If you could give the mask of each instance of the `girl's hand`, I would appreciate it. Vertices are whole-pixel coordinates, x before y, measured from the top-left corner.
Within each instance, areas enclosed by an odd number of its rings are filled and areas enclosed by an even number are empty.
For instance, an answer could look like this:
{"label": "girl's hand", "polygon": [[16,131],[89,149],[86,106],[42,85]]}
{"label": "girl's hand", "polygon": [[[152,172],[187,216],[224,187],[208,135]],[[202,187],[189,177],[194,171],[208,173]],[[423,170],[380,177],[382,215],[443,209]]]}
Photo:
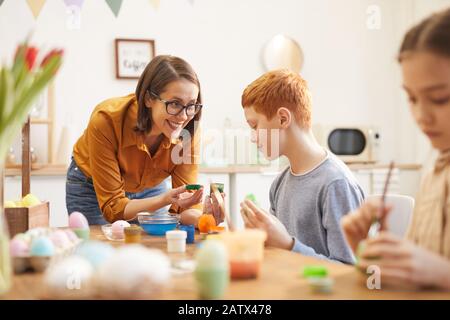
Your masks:
{"label": "girl's hand", "polygon": [[186,191],[186,186],[182,186],[171,190],[166,193],[166,196],[169,203],[177,205],[182,208],[188,208],[192,206],[201,202],[203,195],[203,188],[199,189],[195,193],[191,193]]}
{"label": "girl's hand", "polygon": [[360,255],[357,267],[364,271],[370,266],[374,265],[380,267],[381,281],[381,285],[412,289],[421,289],[427,287],[443,288],[450,291],[450,261],[436,254],[417,246],[410,242],[397,237],[387,232],[381,232],[378,236],[366,240],[366,244]]}
{"label": "girl's hand", "polygon": [[372,202],[366,202],[358,209],[344,216],[341,220],[341,224],[347,241],[354,253],[356,253],[358,245],[362,240],[366,239],[370,228],[375,219],[380,219],[381,230],[385,229],[386,223],[386,218],[391,209],[389,206],[385,206],[384,211],[381,213],[381,201],[374,201]]}

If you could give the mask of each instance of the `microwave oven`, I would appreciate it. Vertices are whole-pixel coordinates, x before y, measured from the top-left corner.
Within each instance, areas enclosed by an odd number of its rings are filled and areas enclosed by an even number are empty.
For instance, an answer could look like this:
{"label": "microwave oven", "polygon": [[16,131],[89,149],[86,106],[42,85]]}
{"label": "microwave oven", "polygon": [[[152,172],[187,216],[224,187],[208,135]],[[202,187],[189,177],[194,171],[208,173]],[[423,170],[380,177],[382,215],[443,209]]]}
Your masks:
{"label": "microwave oven", "polygon": [[314,134],[319,143],[341,159],[346,163],[374,163],[379,160],[380,138],[380,133],[377,128],[368,126],[342,126],[320,125],[314,125],[313,130]]}

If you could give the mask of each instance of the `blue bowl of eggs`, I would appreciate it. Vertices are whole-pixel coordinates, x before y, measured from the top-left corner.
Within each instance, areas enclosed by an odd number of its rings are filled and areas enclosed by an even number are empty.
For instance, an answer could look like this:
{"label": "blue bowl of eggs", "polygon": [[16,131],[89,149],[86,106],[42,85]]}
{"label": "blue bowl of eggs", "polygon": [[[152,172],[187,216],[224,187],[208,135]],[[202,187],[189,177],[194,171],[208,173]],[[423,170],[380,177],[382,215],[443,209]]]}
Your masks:
{"label": "blue bowl of eggs", "polygon": [[178,225],[179,221],[178,217],[169,213],[157,214],[150,213],[146,212],[142,212],[137,215],[139,223],[146,233],[156,236],[165,236],[166,232],[172,230],[176,229],[177,225]]}

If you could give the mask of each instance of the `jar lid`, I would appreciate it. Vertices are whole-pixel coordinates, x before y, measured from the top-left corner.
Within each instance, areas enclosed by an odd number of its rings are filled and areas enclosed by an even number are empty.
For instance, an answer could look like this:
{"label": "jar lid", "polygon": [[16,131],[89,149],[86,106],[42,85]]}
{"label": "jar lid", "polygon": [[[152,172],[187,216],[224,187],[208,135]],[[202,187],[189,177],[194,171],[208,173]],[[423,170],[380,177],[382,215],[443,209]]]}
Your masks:
{"label": "jar lid", "polygon": [[166,238],[169,239],[186,239],[187,237],[187,232],[182,230],[171,230],[166,232]]}
{"label": "jar lid", "polygon": [[309,266],[305,266],[303,269],[303,277],[308,278],[312,278],[310,277],[317,278],[323,278],[327,277],[328,273],[328,269],[324,266],[318,265],[313,265]]}
{"label": "jar lid", "polygon": [[195,225],[191,224],[192,225],[185,225],[181,224],[177,227],[181,230],[185,230],[186,231],[191,230],[195,231]]}

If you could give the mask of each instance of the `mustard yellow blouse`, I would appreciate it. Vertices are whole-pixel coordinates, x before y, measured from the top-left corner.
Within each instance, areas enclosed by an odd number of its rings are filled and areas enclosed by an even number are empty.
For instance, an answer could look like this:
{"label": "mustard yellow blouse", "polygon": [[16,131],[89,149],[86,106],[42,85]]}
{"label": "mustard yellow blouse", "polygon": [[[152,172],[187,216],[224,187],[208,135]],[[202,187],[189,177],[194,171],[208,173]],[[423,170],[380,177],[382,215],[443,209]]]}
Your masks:
{"label": "mustard yellow blouse", "polygon": [[[196,183],[198,174],[199,153],[200,141],[199,132],[195,132],[188,157],[190,160],[183,163],[175,164],[172,160],[171,154],[181,154],[181,140],[172,141],[165,137],[153,157],[151,155],[145,143],[145,136],[133,130],[137,122],[137,116],[138,106],[135,95],[131,94],[125,97],[113,98],[100,103],[95,109],[92,114],[87,128],[75,144],[73,151],[74,160],[82,171],[88,178],[92,178],[99,205],[105,219],[111,221],[122,219],[125,207],[130,200],[125,196],[125,192],[139,192],[157,185],[171,175],[173,189],[184,184]],[[171,211],[180,212],[184,209],[173,205]],[[201,204],[193,207],[201,209]]]}
{"label": "mustard yellow blouse", "polygon": [[416,202],[413,218],[407,234],[408,239],[425,248],[449,259],[450,259],[450,163],[450,150],[440,154],[433,169],[425,175]]}

